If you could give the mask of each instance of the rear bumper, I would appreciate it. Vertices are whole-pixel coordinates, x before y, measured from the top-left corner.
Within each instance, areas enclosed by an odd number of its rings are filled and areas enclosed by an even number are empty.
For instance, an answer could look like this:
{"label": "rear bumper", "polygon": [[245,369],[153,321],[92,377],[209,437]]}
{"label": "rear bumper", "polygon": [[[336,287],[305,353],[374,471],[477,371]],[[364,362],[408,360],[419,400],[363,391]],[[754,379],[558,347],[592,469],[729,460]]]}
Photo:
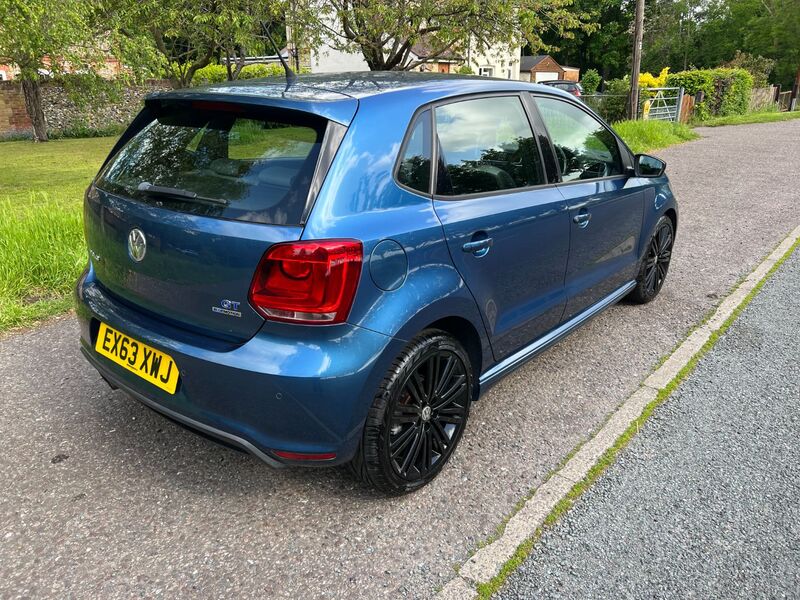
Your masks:
{"label": "rear bumper", "polygon": [[[232,344],[179,328],[143,313],[110,296],[95,280],[91,268],[78,282],[76,293],[82,352],[105,379],[156,411],[190,428],[251,453],[272,466],[287,464],[334,465],[347,462],[355,453],[366,416],[379,382],[402,343],[382,334],[348,324],[332,326],[300,326],[267,322],[252,339],[240,344]],[[93,350],[100,321],[170,355],[180,370],[180,379],[175,394],[169,394],[114,363]],[[273,454],[276,450],[307,454],[335,453],[336,457],[325,461],[287,461]]]}

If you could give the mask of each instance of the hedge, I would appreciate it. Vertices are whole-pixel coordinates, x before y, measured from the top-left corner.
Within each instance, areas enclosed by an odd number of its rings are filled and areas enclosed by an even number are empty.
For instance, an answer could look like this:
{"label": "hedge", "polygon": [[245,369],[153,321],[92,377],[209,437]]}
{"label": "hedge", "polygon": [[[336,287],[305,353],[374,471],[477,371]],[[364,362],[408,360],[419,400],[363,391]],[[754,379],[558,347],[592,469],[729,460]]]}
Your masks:
{"label": "hedge", "polygon": [[667,74],[667,87],[683,87],[686,94],[694,95],[703,92],[703,101],[695,104],[695,117],[699,120],[705,120],[711,117],[744,114],[748,112],[751,93],[753,86],[753,77],[747,70],[738,68],[719,68],[703,70],[692,70]]}
{"label": "hedge", "polygon": [[[227,68],[223,65],[212,64],[198,70],[195,74],[192,80],[192,85],[203,85],[215,83],[219,83],[227,81]],[[284,68],[279,64],[255,64],[244,66],[239,74],[238,79],[242,80],[275,76],[284,76]],[[300,72],[304,72],[303,68]]]}

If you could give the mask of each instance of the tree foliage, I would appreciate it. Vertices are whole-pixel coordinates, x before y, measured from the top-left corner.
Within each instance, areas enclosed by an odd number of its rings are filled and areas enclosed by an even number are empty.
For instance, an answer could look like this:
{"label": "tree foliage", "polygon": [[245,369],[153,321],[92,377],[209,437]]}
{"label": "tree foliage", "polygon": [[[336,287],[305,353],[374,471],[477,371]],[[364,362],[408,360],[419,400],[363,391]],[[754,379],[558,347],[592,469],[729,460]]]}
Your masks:
{"label": "tree foliage", "polygon": [[92,27],[93,17],[98,6],[84,0],[0,0],[0,62],[15,64],[20,70],[20,76],[24,79],[37,79],[41,71],[59,71],[67,63],[79,67],[86,66],[96,54],[93,41],[95,32]]}
{"label": "tree foliage", "polygon": [[575,0],[571,10],[576,12],[592,23],[592,27],[575,30],[571,36],[561,36],[555,31],[544,33],[543,37],[557,63],[580,68],[582,72],[589,68],[593,68],[599,71],[603,79],[622,77],[629,71],[631,47],[631,33],[634,5],[631,0]]}
{"label": "tree foliage", "polygon": [[[574,9],[572,0],[330,0],[316,3],[318,16],[308,25],[313,37],[328,39],[334,48],[347,51],[360,51],[371,70],[407,70],[449,52],[463,52],[468,44],[481,53],[490,47],[511,49],[527,44],[535,50],[551,48],[543,37],[547,32],[557,37],[571,37],[576,30],[592,30],[587,14]],[[413,45],[423,41],[428,49],[424,58],[414,57],[411,52]]]}
{"label": "tree foliage", "polygon": [[[243,67],[245,56],[255,54],[259,55],[276,53],[261,37],[260,21],[271,21],[281,14],[282,3],[270,0],[116,0],[120,27],[130,40],[146,37],[158,54],[161,66],[174,87],[179,88],[189,86],[196,72],[214,61],[224,59],[229,79],[235,79]],[[282,42],[284,36],[275,36]]]}
{"label": "tree foliage", "polygon": [[[713,68],[736,60],[737,51],[775,61],[772,76],[775,82],[790,85],[800,64],[800,2],[796,0],[655,0],[647,4],[643,67],[654,71],[668,65],[675,71],[692,67]],[[730,66],[754,67],[749,65],[735,63]]]}
{"label": "tree foliage", "polygon": [[47,141],[45,120],[41,105],[39,82],[43,73],[59,73],[66,67],[79,70],[90,70],[98,56],[98,47],[95,42],[95,17],[100,7],[89,0],[0,0],[0,63],[16,65],[19,69],[27,109],[34,128],[34,138],[38,141]]}

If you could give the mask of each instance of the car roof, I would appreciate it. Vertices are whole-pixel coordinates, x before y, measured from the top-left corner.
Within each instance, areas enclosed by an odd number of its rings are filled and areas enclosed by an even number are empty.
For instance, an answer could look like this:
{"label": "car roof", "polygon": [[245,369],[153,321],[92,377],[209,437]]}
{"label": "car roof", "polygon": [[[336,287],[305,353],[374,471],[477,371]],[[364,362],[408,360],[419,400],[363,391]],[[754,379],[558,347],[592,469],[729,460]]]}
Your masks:
{"label": "car roof", "polygon": [[377,71],[344,73],[299,75],[295,81],[289,83],[282,77],[242,80],[186,89],[158,92],[148,97],[149,102],[164,99],[207,100],[222,100],[221,95],[231,101],[291,108],[317,114],[334,121],[347,125],[354,115],[359,101],[364,99],[399,93],[415,98],[415,102],[420,105],[458,95],[499,91],[541,91],[553,94],[566,94],[559,90],[538,84],[508,79],[500,79],[477,76],[394,71],[382,72]]}

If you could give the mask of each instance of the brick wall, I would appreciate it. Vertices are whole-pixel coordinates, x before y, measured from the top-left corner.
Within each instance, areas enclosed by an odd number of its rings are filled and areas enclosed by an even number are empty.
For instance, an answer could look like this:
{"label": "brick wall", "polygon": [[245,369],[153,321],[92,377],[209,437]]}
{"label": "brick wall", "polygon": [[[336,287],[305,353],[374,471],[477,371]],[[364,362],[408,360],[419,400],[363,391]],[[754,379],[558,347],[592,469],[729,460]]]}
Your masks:
{"label": "brick wall", "polygon": [[26,111],[24,99],[20,84],[12,81],[4,81],[0,83],[0,137],[28,132],[31,128],[31,123]]}

